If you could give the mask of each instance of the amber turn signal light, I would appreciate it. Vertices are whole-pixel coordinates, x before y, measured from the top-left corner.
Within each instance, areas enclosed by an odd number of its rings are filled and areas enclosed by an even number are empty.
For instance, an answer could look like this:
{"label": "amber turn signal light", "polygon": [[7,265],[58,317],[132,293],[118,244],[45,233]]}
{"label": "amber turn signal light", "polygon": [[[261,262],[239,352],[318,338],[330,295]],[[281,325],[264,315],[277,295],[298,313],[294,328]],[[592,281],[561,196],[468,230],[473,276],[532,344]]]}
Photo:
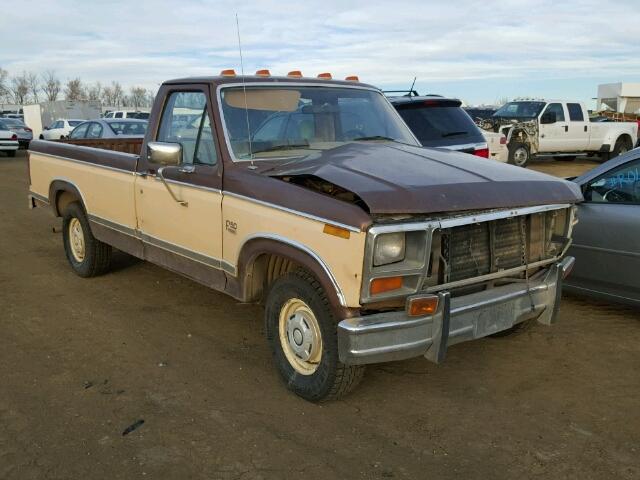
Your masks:
{"label": "amber turn signal light", "polygon": [[403,284],[402,277],[396,276],[398,277],[391,277],[377,278],[373,280],[370,284],[370,294],[375,295],[390,291],[396,290],[401,288]]}
{"label": "amber turn signal light", "polygon": [[225,69],[221,71],[220,75],[223,76],[234,76],[236,75],[235,70],[231,69]]}
{"label": "amber turn signal light", "polygon": [[346,229],[327,224],[325,224],[323,229],[323,233],[324,233],[342,238],[347,239],[351,238],[350,237],[350,231]]}
{"label": "amber turn signal light", "polygon": [[437,310],[439,301],[439,297],[436,295],[427,295],[418,297],[410,298],[407,303],[407,314],[410,316],[425,316],[434,314]]}

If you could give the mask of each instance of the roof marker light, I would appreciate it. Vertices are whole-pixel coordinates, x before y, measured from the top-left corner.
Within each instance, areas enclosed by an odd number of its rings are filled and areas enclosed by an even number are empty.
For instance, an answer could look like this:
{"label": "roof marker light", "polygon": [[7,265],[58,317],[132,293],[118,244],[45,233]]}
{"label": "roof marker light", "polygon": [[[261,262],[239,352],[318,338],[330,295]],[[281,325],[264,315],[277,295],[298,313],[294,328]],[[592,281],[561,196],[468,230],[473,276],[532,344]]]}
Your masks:
{"label": "roof marker light", "polygon": [[331,73],[327,72],[325,72],[317,75],[317,78],[328,79],[332,79],[332,77]]}
{"label": "roof marker light", "polygon": [[225,69],[220,72],[221,77],[222,76],[236,76],[236,73],[234,69]]}
{"label": "roof marker light", "polygon": [[290,71],[287,75],[289,77],[302,78],[303,76],[302,72],[299,70],[292,70],[294,71]]}
{"label": "roof marker light", "polygon": [[270,71],[267,69],[259,69],[261,70],[257,70],[255,74],[256,76],[267,77],[271,76]]}
{"label": "roof marker light", "polygon": [[350,81],[354,81],[359,82],[359,77],[356,75],[346,76],[345,80]]}

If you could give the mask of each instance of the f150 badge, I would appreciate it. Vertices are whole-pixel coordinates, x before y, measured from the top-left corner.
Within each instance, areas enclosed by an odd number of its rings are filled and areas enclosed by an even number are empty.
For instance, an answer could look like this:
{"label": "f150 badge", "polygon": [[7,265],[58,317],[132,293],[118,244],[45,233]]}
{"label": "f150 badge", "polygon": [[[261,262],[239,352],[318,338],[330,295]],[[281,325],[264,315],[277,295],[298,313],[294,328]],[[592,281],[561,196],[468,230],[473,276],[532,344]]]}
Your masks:
{"label": "f150 badge", "polygon": [[235,234],[237,229],[237,223],[230,220],[226,220],[226,230],[230,233]]}

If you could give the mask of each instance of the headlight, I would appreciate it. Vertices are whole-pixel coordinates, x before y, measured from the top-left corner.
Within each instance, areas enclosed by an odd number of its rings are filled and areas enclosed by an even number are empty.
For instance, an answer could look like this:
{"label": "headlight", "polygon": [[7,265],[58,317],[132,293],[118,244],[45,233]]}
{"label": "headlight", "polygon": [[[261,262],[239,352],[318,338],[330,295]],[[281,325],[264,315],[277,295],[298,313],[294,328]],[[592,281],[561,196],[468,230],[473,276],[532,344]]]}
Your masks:
{"label": "headlight", "polygon": [[405,257],[405,232],[396,232],[394,233],[381,234],[377,236],[375,243],[373,259],[374,266],[378,266],[385,265],[402,261]]}

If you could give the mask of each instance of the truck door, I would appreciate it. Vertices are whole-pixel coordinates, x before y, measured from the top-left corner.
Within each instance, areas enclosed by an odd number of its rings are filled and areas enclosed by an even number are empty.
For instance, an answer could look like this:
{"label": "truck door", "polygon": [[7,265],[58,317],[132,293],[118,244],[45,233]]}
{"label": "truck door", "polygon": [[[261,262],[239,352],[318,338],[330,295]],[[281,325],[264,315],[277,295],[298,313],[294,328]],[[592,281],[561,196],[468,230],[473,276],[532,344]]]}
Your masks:
{"label": "truck door", "polygon": [[[190,84],[185,86],[171,85],[162,87],[158,95],[150,123],[148,136],[139,160],[136,184],[136,204],[139,233],[143,241],[145,259],[179,272],[217,289],[224,288],[224,273],[220,270],[222,253],[221,218],[222,194],[222,163],[212,124],[213,112],[211,107],[209,86]],[[149,141],[181,145],[181,159],[177,165],[165,166],[153,162],[149,154]]]}
{"label": "truck door", "polygon": [[588,150],[589,146],[589,139],[590,135],[589,126],[589,119],[585,115],[581,104],[577,103],[567,103],[567,108],[569,117],[568,130],[568,142],[567,149],[576,152]]}
{"label": "truck door", "polygon": [[[540,115],[539,120],[539,147],[540,153],[549,153],[567,151],[568,139],[568,123],[566,119],[564,108],[562,103],[549,103]],[[544,118],[546,113],[555,114],[555,122],[551,123],[543,123]]]}

